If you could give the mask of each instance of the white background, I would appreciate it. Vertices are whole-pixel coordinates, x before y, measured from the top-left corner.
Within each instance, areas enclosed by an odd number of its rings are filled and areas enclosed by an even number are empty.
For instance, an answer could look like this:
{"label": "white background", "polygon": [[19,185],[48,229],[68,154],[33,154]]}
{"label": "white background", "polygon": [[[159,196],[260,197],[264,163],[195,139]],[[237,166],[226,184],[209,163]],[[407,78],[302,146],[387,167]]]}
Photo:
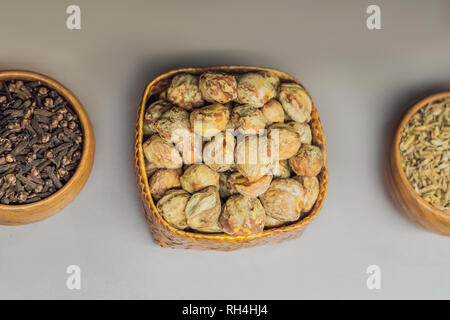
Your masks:
{"label": "white background", "polygon": [[[383,183],[386,148],[398,117],[413,103],[427,94],[450,88],[450,1],[147,1],[76,1],[82,12],[82,30],[73,32],[66,29],[66,8],[74,1],[2,1],[0,5],[0,69],[29,69],[54,77],[73,91],[85,105],[95,127],[97,141],[96,162],[90,179],[79,197],[61,213],[43,222],[22,227],[0,227],[0,298],[56,298],[61,299],[92,298],[270,299],[345,298],[450,298],[450,238],[425,231],[407,220],[394,207]],[[153,244],[141,210],[134,178],[132,153],[134,124],[139,101],[146,83],[161,73],[179,67],[222,64],[256,65],[276,68],[292,74],[306,86],[317,105],[327,140],[330,181],[328,195],[321,212],[299,239],[281,244],[226,253],[163,249]],[[366,9],[369,4],[379,4],[382,10],[382,30],[370,31],[366,28]],[[66,267],[73,264],[82,268],[82,289],[70,291],[66,287]],[[382,274],[382,290],[368,290],[366,268],[373,264],[380,266]]]}

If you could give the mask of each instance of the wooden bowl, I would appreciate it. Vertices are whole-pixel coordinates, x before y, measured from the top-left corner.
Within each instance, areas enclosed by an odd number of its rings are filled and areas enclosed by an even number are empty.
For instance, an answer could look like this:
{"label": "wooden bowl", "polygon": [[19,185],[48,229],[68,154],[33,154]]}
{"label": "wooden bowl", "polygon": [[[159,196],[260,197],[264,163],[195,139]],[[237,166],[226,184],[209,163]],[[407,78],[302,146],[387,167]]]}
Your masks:
{"label": "wooden bowl", "polygon": [[450,213],[436,208],[424,200],[414,189],[408,180],[402,166],[400,151],[399,147],[403,130],[413,115],[421,108],[431,102],[445,98],[450,98],[450,92],[444,92],[432,95],[418,102],[405,114],[400,123],[395,134],[390,153],[388,182],[389,182],[391,196],[399,207],[403,210],[407,217],[408,217],[423,227],[434,232],[445,235],[450,236]]}
{"label": "wooden bowl", "polygon": [[[246,247],[279,242],[299,237],[307,226],[319,212],[325,198],[328,186],[328,173],[326,157],[324,167],[318,177],[320,182],[320,191],[317,201],[308,216],[294,223],[277,228],[265,229],[261,234],[250,236],[233,236],[222,233],[218,234],[209,234],[176,229],[167,223],[158,212],[150,192],[145,166],[143,147],[143,122],[145,110],[148,103],[169,86],[171,78],[177,74],[182,73],[200,74],[209,71],[214,71],[232,73],[240,73],[260,71],[272,71],[284,82],[293,82],[300,84],[295,78],[288,74],[277,70],[258,67],[242,66],[213,66],[215,67],[187,68],[174,70],[159,76],[147,85],[143,95],[138,113],[138,118],[135,130],[135,142],[134,151],[135,165],[138,187],[144,210],[145,215],[155,242],[163,247],[179,248],[210,249],[228,251]],[[311,126],[314,144],[322,148],[325,155],[326,148],[324,135],[316,108],[313,102]]]}
{"label": "wooden bowl", "polygon": [[0,71],[0,80],[15,80],[40,81],[45,85],[58,91],[70,104],[73,110],[78,114],[82,127],[84,135],[84,141],[82,158],[77,169],[71,178],[60,190],[48,197],[40,201],[34,203],[21,205],[0,205],[0,225],[20,225],[33,223],[47,218],[59,212],[75,199],[82,189],[87,181],[93,166],[95,149],[95,141],[93,127],[87,114],[79,100],[66,88],[58,82],[44,75],[32,72],[11,70],[13,71]]}

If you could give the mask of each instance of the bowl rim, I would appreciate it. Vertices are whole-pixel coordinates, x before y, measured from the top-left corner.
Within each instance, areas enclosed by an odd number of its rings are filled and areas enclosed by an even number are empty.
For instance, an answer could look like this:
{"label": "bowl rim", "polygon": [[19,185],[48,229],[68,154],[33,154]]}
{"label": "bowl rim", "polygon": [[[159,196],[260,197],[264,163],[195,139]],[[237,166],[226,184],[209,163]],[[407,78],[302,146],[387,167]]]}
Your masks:
{"label": "bowl rim", "polygon": [[64,184],[62,188],[49,196],[39,201],[27,204],[20,204],[8,205],[0,204],[0,210],[14,212],[21,212],[41,207],[51,206],[52,202],[59,197],[69,191],[77,180],[80,179],[84,172],[83,168],[89,167],[89,150],[91,150],[94,139],[94,133],[90,119],[82,104],[72,92],[59,82],[52,78],[43,74],[31,71],[23,70],[0,70],[0,80],[6,81],[13,80],[40,81],[45,85],[57,91],[69,102],[72,109],[76,112],[79,117],[83,132],[83,145],[82,156],[77,168],[71,178]]}
{"label": "bowl rim", "polygon": [[[289,74],[280,70],[270,68],[254,66],[222,65],[214,66],[192,67],[174,69],[165,73],[161,74],[148,83],[143,93],[138,112],[138,117],[136,126],[137,134],[135,145],[138,149],[135,155],[138,165],[137,179],[142,172],[144,186],[144,190],[140,190],[141,196],[148,197],[148,202],[153,212],[166,229],[182,237],[189,238],[196,238],[225,241],[242,241],[246,242],[266,237],[272,234],[288,232],[298,229],[305,226],[311,222],[320,212],[327,194],[328,184],[328,168],[325,136],[317,110],[314,101],[306,88],[296,78]],[[145,165],[144,155],[142,146],[144,137],[143,130],[143,118],[148,98],[157,93],[150,94],[150,89],[161,81],[169,79],[177,74],[184,73],[198,74],[210,71],[212,72],[239,73],[265,71],[270,71],[276,74],[286,82],[295,83],[301,86],[310,98],[313,106],[312,110],[317,113],[318,126],[322,133],[323,139],[321,142],[324,155],[324,164],[323,168],[319,174],[324,176],[324,185],[323,196],[320,203],[312,209],[312,213],[302,219],[283,226],[264,229],[262,233],[256,235],[244,236],[229,235],[223,232],[219,233],[207,233],[187,231],[178,229],[170,225],[161,215],[158,211],[151,195]]]}
{"label": "bowl rim", "polygon": [[402,136],[404,129],[412,117],[414,115],[422,108],[426,106],[430,103],[438,100],[446,98],[450,98],[450,91],[445,91],[443,92],[439,92],[426,97],[417,102],[410,108],[407,111],[402,118],[396,130],[393,142],[394,160],[399,172],[400,179],[402,183],[406,186],[407,191],[423,206],[427,209],[434,214],[439,216],[450,217],[450,210],[447,214],[444,210],[441,210],[431,205],[416,192],[407,178],[402,164],[400,150],[399,146]]}

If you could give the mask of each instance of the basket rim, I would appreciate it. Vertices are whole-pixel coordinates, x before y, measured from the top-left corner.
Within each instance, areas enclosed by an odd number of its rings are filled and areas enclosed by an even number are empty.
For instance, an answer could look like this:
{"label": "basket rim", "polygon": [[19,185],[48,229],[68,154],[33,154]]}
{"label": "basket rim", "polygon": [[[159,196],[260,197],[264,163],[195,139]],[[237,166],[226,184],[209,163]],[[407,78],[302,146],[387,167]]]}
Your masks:
{"label": "basket rim", "polygon": [[[148,83],[143,93],[139,107],[138,113],[138,117],[135,129],[135,137],[134,154],[136,166],[136,176],[138,180],[142,177],[144,185],[143,189],[139,186],[140,195],[143,200],[148,202],[151,210],[161,224],[172,233],[185,238],[191,238],[230,241],[234,242],[239,241],[245,242],[266,237],[273,234],[284,233],[299,229],[310,223],[319,213],[325,200],[328,187],[328,170],[324,132],[320,120],[314,101],[305,87],[296,79],[292,75],[276,69],[254,66],[221,65],[219,66],[191,67],[175,69],[167,72],[158,76]],[[320,185],[323,189],[321,201],[315,204],[313,209],[308,216],[296,222],[284,226],[266,229],[258,235],[244,236],[229,235],[225,233],[200,233],[181,230],[172,226],[160,215],[152,198],[148,182],[147,174],[145,168],[145,159],[142,145],[143,141],[143,122],[146,106],[151,88],[163,80],[170,79],[175,75],[181,73],[188,73],[197,74],[210,71],[219,72],[244,72],[267,71],[275,73],[283,81],[296,83],[302,87],[310,98],[312,102],[312,112],[317,114],[317,125],[319,130],[322,134],[321,144],[324,155],[324,165],[320,174],[323,175]]]}

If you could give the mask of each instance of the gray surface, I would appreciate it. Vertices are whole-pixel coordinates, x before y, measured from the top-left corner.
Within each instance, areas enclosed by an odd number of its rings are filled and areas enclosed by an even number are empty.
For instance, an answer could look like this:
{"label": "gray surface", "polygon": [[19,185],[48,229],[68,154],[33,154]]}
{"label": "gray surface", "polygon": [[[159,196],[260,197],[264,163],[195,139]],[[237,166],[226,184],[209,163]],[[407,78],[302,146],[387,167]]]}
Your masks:
{"label": "gray surface", "polygon": [[[427,232],[410,223],[394,207],[384,188],[382,167],[388,135],[395,119],[410,104],[427,93],[450,87],[450,1],[220,1],[107,1],[77,1],[82,10],[82,31],[70,31],[65,28],[66,8],[72,1],[2,1],[0,5],[0,69],[29,69],[50,75],[69,87],[83,102],[95,126],[97,142],[96,162],[90,179],[79,197],[61,213],[41,223],[18,227],[0,227],[0,298],[264,298],[287,299],[325,298],[450,298],[450,238]],[[142,214],[136,190],[132,159],[133,127],[138,103],[145,84],[160,73],[176,67],[212,64],[245,64],[275,67],[293,74],[309,89],[318,107],[327,139],[330,177],[329,192],[322,211],[300,239],[282,244],[224,253],[161,249],[153,244]],[[368,31],[365,25],[367,4],[381,4],[383,31]],[[82,267],[82,289],[70,291],[66,287],[66,267],[73,263]],[[382,273],[382,290],[366,289],[366,267],[372,264],[380,265]]]}

